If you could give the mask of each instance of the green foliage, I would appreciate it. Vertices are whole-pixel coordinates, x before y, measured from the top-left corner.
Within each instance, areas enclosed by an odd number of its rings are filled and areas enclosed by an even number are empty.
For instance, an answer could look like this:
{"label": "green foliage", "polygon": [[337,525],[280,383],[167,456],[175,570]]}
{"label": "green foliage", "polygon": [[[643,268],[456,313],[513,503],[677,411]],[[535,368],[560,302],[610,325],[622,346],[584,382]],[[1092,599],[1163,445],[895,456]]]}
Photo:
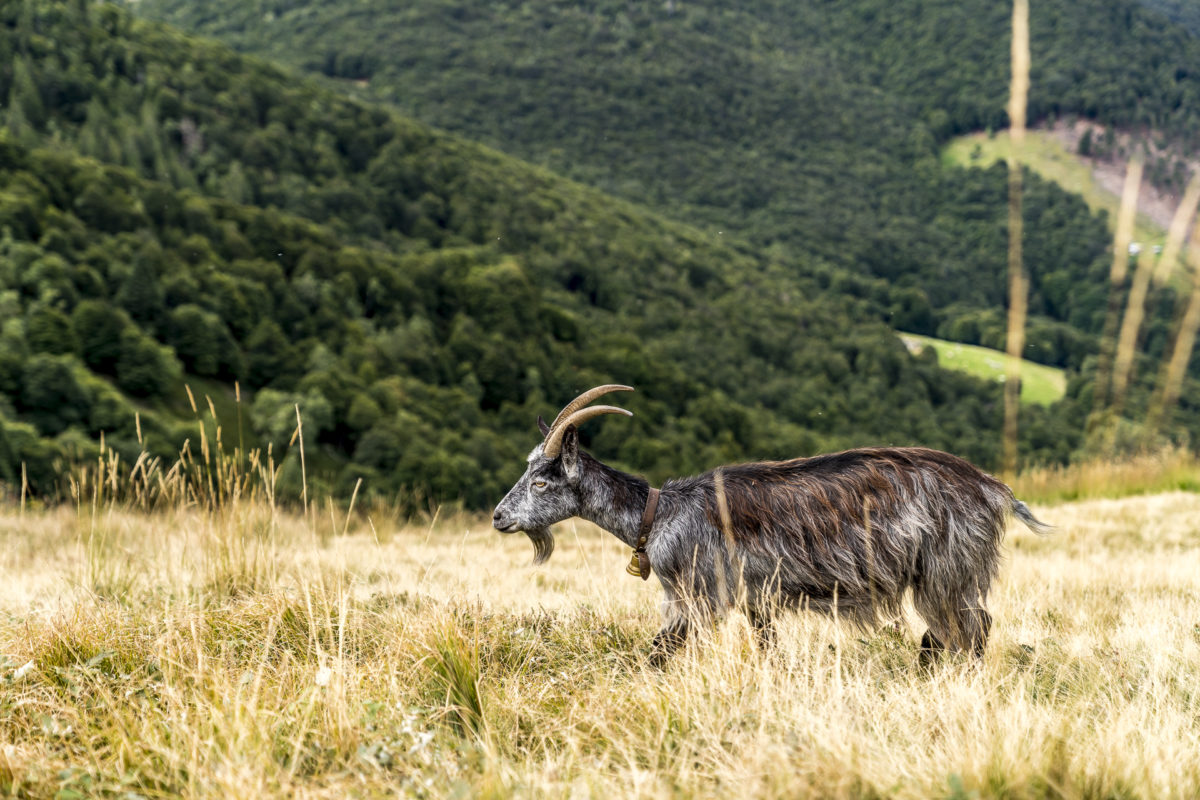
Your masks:
{"label": "green foliage", "polygon": [[143,332],[133,327],[127,327],[118,335],[119,353],[115,368],[117,384],[122,390],[136,397],[162,397],[171,389],[177,387],[182,376],[182,370],[178,360],[170,348],[157,342]]}
{"label": "green foliage", "polygon": [[192,304],[183,304],[170,313],[167,323],[167,341],[173,348],[187,371],[203,377],[217,377],[232,380],[241,376],[241,361],[236,344],[221,318],[217,315]]}
{"label": "green foliage", "polygon": [[[1003,168],[980,173],[938,168],[936,146],[958,132],[1004,127],[1010,57],[1006,36],[1010,7],[985,0],[928,5],[879,0],[844,2],[754,0],[732,8],[714,3],[499,2],[466,11],[452,0],[271,2],[142,0],[136,10],[312,73],[349,94],[392,103],[409,114],[677,217],[718,236],[739,235],[802,272],[814,256],[850,274],[882,279],[873,288],[897,329],[931,334],[965,309],[1000,308],[1005,299],[1005,181]],[[1190,148],[1200,127],[1200,41],[1134,2],[1052,0],[1033,9],[1032,121],[1071,113],[1127,128],[1152,128]],[[1025,250],[1033,316],[1095,334],[1103,313],[1108,234],[1071,197],[1039,181],[1028,181]],[[440,241],[454,221],[454,204],[427,187],[399,152],[380,175],[400,189],[391,203],[391,223]],[[1084,352],[1057,350],[1037,355],[1056,365],[1081,366]],[[604,277],[578,275],[577,286],[607,304]],[[712,274],[697,264],[687,268],[696,289]]]}
{"label": "green foliage", "polygon": [[[539,70],[591,85],[614,102],[590,110],[595,154],[584,158],[543,140],[550,167],[577,161],[576,178],[611,173],[608,187],[700,224],[693,228],[431,128],[100,4],[22,0],[0,8],[0,51],[19,56],[0,89],[23,99],[6,107],[0,142],[0,414],[64,459],[104,431],[122,448],[137,447],[131,420],[139,412],[148,447],[179,447],[183,380],[246,381],[248,444],[286,445],[302,411],[307,479],[396,500],[406,506],[457,499],[476,509],[492,505],[510,483],[537,436],[532,421],[587,386],[612,380],[637,385],[633,420],[597,420],[582,433],[596,455],[659,480],[730,460],[801,455],[855,444],[917,443],[954,450],[986,466],[995,463],[1000,419],[999,388],[910,356],[889,325],[930,330],[998,305],[1003,296],[1004,170],[944,170],[925,122],[912,120],[907,102],[842,76],[818,49],[794,63],[767,59],[762,70],[733,25],[731,55],[717,14],[699,9],[672,23],[647,6],[613,39],[610,9],[563,11],[565,28],[544,39],[547,48],[583,25],[583,42],[625,64],[651,64],[650,83],[601,78],[585,59]],[[1037,341],[1060,363],[1076,368],[1088,355],[1104,296],[1065,288],[1074,280],[1102,286],[1107,233],[1077,199],[1031,177],[1027,209],[1055,226],[1029,238],[1034,310],[1047,328],[1079,335],[1067,345],[1048,335]],[[1030,409],[1026,454],[1061,461],[1078,444],[1085,387],[1079,381],[1053,409]],[[512,118],[567,137],[568,95],[554,116]],[[668,103],[654,84],[679,89],[671,77],[685,55],[695,85]],[[300,484],[295,452],[281,459],[283,487]],[[338,72],[387,69],[385,59],[333,64]],[[19,435],[3,474],[14,475],[29,445]],[[715,121],[711,142],[698,143],[690,124]],[[55,475],[41,471],[34,488],[52,492]],[[630,122],[631,140],[605,122],[620,117]],[[666,133],[650,135],[646,113],[657,115]],[[769,13],[755,29],[763,36],[780,20]],[[1200,428],[1200,410],[1187,410],[1183,424]],[[714,57],[696,64],[697,41]],[[630,172],[610,171],[619,152]]]}
{"label": "green foliage", "polygon": [[20,393],[16,398],[19,408],[43,434],[54,436],[71,426],[84,424],[87,420],[92,398],[80,381],[73,360],[68,357],[35,354],[26,361],[22,372]]}
{"label": "green foliage", "polygon": [[31,310],[26,321],[25,332],[26,342],[33,351],[59,355],[76,353],[79,349],[79,342],[74,331],[71,318],[56,308],[38,305]]}
{"label": "green foliage", "polygon": [[85,364],[95,372],[110,375],[116,374],[118,362],[122,353],[122,335],[131,325],[128,317],[120,310],[101,300],[89,299],[78,304],[72,313],[71,322],[81,344],[81,355]]}
{"label": "green foliage", "polygon": [[21,465],[25,466],[27,477],[36,484],[51,485],[56,450],[48,440],[40,436],[38,431],[33,425],[12,420],[4,411],[0,409],[0,481],[11,486],[19,486],[22,478]]}
{"label": "green foliage", "polygon": [[1190,0],[1141,0],[1142,5],[1161,12],[1171,19],[1181,24],[1195,36],[1200,36],[1200,6]]}

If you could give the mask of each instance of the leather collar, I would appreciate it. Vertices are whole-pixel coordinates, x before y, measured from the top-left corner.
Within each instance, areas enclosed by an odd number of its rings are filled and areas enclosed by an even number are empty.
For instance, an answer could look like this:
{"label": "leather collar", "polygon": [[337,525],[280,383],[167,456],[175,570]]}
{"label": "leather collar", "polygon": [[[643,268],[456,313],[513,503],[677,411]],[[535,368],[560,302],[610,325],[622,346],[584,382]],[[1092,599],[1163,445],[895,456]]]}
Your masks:
{"label": "leather collar", "polygon": [[643,581],[648,580],[651,573],[651,566],[646,551],[648,537],[654,522],[660,491],[651,487],[649,491],[638,532],[637,544],[627,570],[629,574],[640,577]]}

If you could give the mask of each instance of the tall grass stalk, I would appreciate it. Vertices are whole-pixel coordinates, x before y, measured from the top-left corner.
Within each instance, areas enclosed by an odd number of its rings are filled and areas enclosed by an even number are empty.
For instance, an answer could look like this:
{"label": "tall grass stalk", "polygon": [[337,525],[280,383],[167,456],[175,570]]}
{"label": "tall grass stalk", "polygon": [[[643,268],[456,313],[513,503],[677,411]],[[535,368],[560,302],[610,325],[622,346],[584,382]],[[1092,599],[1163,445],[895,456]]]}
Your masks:
{"label": "tall grass stalk", "polygon": [[1169,416],[1178,401],[1200,327],[1200,221],[1198,219],[1188,246],[1186,261],[1192,278],[1192,289],[1189,302],[1180,321],[1171,348],[1171,355],[1164,364],[1156,392],[1149,409],[1147,426],[1153,433],[1169,420]]}
{"label": "tall grass stalk", "polygon": [[1009,108],[1011,149],[1008,167],[1008,236],[1009,309],[1006,348],[1007,354],[1004,414],[1003,470],[1007,475],[1015,474],[1018,463],[1018,416],[1020,400],[1020,362],[1024,348],[1027,307],[1027,287],[1023,269],[1022,242],[1023,235],[1021,150],[1024,144],[1030,67],[1029,34],[1029,9],[1027,0],[1015,0],[1013,7],[1011,57],[1011,79]]}
{"label": "tall grass stalk", "polygon": [[1145,303],[1152,278],[1160,282],[1166,279],[1172,272],[1190,223],[1200,202],[1200,174],[1190,181],[1184,196],[1175,212],[1161,256],[1156,257],[1151,247],[1145,246],[1139,256],[1118,340],[1112,387],[1112,407],[1116,415],[1120,414],[1131,375],[1137,340],[1145,314]]}
{"label": "tall grass stalk", "polygon": [[1128,271],[1129,256],[1144,166],[1144,156],[1139,149],[1128,161],[1114,240],[1107,309],[1099,344],[1100,348],[1095,381],[1093,387],[1093,416],[1107,407],[1108,403],[1113,358],[1120,319],[1121,300]]}
{"label": "tall grass stalk", "polygon": [[294,438],[298,438],[299,442],[299,447],[302,478],[302,500],[306,519],[308,515],[309,504],[304,441],[302,423],[302,418],[298,404],[295,404],[295,412],[297,424]]}
{"label": "tall grass stalk", "polygon": [[1179,262],[1179,256],[1186,238],[1188,228],[1200,207],[1200,169],[1192,174],[1179,205],[1172,219],[1154,277],[1155,285],[1161,285],[1171,278]]}
{"label": "tall grass stalk", "polygon": [[1143,248],[1138,257],[1117,340],[1111,385],[1109,405],[1115,416],[1119,416],[1122,410],[1132,368],[1138,335],[1145,312],[1145,301],[1155,268],[1156,258],[1152,248],[1148,246]]}

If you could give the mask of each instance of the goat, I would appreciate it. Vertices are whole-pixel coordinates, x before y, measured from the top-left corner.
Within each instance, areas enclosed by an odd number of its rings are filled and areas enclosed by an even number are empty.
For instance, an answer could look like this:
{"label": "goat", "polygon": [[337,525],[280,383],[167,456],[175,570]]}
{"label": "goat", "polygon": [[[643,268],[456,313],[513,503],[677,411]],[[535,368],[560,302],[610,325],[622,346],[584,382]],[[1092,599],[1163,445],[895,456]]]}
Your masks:
{"label": "goat", "polygon": [[772,639],[774,609],[804,607],[838,615],[867,630],[899,614],[905,592],[911,587],[915,609],[929,626],[920,643],[923,657],[946,651],[966,651],[982,657],[992,621],[985,600],[998,568],[1000,543],[1010,513],[1038,533],[1050,531],[1006,485],[957,456],[926,448],[868,448],[793,460],[725,466],[694,477],[669,480],[657,491],[643,478],[612,469],[579,449],[577,425],[600,414],[633,414],[621,408],[588,405],[605,392],[633,390],[627,386],[603,385],[583,393],[563,409],[550,426],[537,418],[544,440],[528,455],[526,471],[494,510],[493,525],[502,533],[525,531],[535,546],[535,564],[547,560],[555,547],[551,525],[575,515],[594,522],[636,550],[628,571],[647,579],[652,568],[664,589],[663,624],[651,647],[655,662],[669,657],[699,625],[716,621],[740,604],[763,642]]}

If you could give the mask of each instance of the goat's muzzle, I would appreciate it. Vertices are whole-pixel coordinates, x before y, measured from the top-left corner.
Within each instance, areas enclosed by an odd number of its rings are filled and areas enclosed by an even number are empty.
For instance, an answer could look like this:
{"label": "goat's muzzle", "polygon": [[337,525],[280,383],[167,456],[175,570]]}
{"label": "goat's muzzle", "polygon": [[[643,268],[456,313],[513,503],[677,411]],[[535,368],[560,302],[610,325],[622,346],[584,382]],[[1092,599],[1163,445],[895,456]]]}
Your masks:
{"label": "goat's muzzle", "polygon": [[516,522],[509,519],[498,508],[493,515],[493,526],[502,533],[509,534],[518,532],[519,529]]}

